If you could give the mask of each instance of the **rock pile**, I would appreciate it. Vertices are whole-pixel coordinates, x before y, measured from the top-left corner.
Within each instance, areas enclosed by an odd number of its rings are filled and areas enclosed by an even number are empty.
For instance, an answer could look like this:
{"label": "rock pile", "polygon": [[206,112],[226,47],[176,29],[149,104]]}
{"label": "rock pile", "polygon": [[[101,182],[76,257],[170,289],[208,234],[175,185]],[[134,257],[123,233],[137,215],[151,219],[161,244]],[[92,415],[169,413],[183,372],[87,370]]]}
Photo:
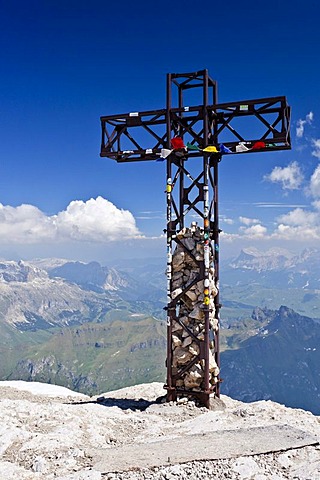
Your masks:
{"label": "rock pile", "polygon": [[[214,298],[218,292],[214,279],[213,256],[211,246],[209,252],[208,276],[205,280],[200,271],[204,261],[205,248],[209,242],[205,242],[204,231],[195,225],[190,228],[183,228],[177,235],[177,245],[172,257],[172,291],[171,296],[172,300],[179,296],[179,301],[176,310],[176,319],[172,324],[173,375],[194,361],[193,365],[176,382],[175,386],[194,391],[201,391],[204,387],[204,379],[205,359],[200,354],[201,344],[204,344],[205,336],[205,323],[206,309],[208,313],[210,329],[212,333],[209,354],[209,380],[211,384],[216,383],[219,372],[213,353],[214,347],[213,332],[218,330],[218,321],[215,315],[215,309]],[[207,300],[207,309],[205,303],[205,296]]]}

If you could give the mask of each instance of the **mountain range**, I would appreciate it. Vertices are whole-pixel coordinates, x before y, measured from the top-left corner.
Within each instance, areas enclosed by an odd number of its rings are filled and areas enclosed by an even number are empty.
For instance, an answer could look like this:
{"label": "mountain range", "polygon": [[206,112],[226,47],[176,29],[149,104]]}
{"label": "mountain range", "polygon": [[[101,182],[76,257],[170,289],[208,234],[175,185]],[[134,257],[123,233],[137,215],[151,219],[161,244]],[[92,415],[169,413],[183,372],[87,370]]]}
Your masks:
{"label": "mountain range", "polygon": [[242,250],[236,259],[224,261],[221,266],[221,294],[223,306],[222,315],[226,326],[235,320],[250,316],[252,309],[258,306],[265,308],[277,309],[284,305],[294,309],[298,314],[320,319],[320,249],[306,249],[299,254],[294,254],[283,249],[273,249],[263,252],[252,248]]}
{"label": "mountain range", "polygon": [[264,285],[277,287],[320,289],[320,250],[314,249],[305,249],[299,254],[294,254],[284,249],[276,248],[262,252],[254,248],[242,249],[238,257],[225,263],[223,273],[226,282],[232,281],[232,274],[236,275],[242,272],[247,272],[243,282],[248,284],[248,280],[253,281],[255,280]]}
{"label": "mountain range", "polygon": [[260,329],[252,336],[239,342],[235,349],[225,350],[221,356],[221,374],[224,379],[222,386],[222,392],[242,401],[249,402],[263,399],[267,400],[271,399],[287,406],[303,408],[319,415],[320,411],[320,321],[302,316],[287,307],[283,306],[278,311],[271,311],[258,309],[252,316],[262,323]]}
{"label": "mountain range", "polygon": [[122,384],[133,384],[142,380],[159,379],[159,371],[164,372],[165,328],[161,320],[164,315],[162,298],[163,292],[147,283],[143,283],[116,269],[100,266],[97,262],[85,263],[54,259],[29,262],[1,261],[0,266],[0,353],[1,357],[0,372],[1,378],[37,380],[60,384],[88,393],[95,392],[104,387],[115,388]]}
{"label": "mountain range", "polygon": [[[0,261],[0,378],[56,383],[83,392],[92,394],[100,391],[141,382],[163,381],[165,377],[166,333],[164,306],[166,301],[164,267],[162,258],[139,261],[114,262],[107,267],[95,262],[73,262],[62,259],[42,259],[29,262]],[[302,406],[319,414],[317,359],[318,350],[311,340],[319,335],[320,302],[318,284],[320,276],[319,250],[306,250],[298,256],[282,250],[263,252],[247,248],[236,258],[221,265],[222,330],[221,337],[223,391],[244,401],[261,398],[271,398],[291,406]]]}

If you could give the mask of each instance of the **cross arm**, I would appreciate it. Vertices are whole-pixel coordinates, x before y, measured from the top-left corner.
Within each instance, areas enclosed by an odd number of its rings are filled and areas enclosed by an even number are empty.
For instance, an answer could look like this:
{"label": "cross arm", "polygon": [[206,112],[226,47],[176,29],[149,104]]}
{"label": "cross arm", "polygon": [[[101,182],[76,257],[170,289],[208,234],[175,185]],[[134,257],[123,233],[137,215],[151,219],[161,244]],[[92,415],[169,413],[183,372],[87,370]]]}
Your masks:
{"label": "cross arm", "polygon": [[[248,100],[211,105],[204,107],[203,105],[138,112],[133,112],[117,115],[104,116],[100,118],[102,135],[100,156],[111,158],[119,162],[144,161],[161,159],[162,149],[171,149],[171,139],[177,136],[182,137],[186,146],[184,154],[188,157],[197,157],[202,149],[210,145],[216,146],[221,155],[228,154],[252,153],[258,151],[282,150],[291,148],[290,132],[290,109],[285,96]],[[203,134],[205,130],[209,132],[206,139]],[[221,150],[221,142],[226,149]],[[168,125],[170,125],[170,134],[168,135]]]}

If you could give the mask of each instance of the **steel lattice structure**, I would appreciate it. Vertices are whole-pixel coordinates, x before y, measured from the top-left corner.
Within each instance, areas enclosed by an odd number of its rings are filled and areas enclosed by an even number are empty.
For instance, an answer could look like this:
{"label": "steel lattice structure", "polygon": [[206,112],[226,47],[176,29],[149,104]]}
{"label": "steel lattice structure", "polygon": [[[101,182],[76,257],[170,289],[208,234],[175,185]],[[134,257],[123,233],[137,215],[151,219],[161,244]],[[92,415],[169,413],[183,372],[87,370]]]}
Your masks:
{"label": "steel lattice structure", "polygon": [[[102,139],[100,155],[121,162],[167,160],[167,291],[168,296],[167,313],[167,384],[167,401],[174,400],[180,395],[188,395],[197,398],[208,407],[210,393],[219,396],[219,378],[212,382],[209,372],[209,352],[213,348],[215,360],[219,367],[219,329],[212,330],[210,319],[210,307],[213,312],[218,326],[220,322],[219,279],[219,236],[218,191],[218,167],[223,156],[229,155],[290,149],[290,109],[284,96],[217,104],[217,83],[209,77],[207,69],[197,72],[167,75],[167,103],[165,109],[131,113],[101,117]],[[202,307],[205,321],[203,334],[197,337],[179,317],[179,310],[188,291],[198,282],[204,282],[204,301]],[[197,276],[182,288],[181,292],[173,298],[172,277],[172,253],[178,244],[197,266]],[[179,368],[173,365],[173,334],[172,325],[178,323],[196,345],[198,353],[186,364]],[[188,218],[196,219],[203,236],[203,258],[197,259],[183,246],[178,233],[185,228]],[[196,362],[203,362],[204,378],[198,392],[181,387],[181,380],[188,370],[192,369]],[[214,309],[211,304],[206,287],[210,273],[214,271],[214,281],[218,292],[214,298]]]}

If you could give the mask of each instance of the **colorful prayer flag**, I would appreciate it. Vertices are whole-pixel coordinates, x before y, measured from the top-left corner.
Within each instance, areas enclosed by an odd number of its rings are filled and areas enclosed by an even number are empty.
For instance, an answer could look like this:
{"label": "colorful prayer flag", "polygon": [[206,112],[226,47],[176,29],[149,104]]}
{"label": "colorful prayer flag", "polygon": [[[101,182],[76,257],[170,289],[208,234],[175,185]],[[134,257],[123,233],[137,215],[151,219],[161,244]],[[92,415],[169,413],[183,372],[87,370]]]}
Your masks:
{"label": "colorful prayer flag", "polygon": [[171,139],[171,144],[174,150],[175,149],[180,149],[185,148],[185,146],[182,138],[180,137],[175,137]]}
{"label": "colorful prayer flag", "polygon": [[218,153],[218,151],[216,147],[211,145],[203,149],[204,152],[214,153]]}

